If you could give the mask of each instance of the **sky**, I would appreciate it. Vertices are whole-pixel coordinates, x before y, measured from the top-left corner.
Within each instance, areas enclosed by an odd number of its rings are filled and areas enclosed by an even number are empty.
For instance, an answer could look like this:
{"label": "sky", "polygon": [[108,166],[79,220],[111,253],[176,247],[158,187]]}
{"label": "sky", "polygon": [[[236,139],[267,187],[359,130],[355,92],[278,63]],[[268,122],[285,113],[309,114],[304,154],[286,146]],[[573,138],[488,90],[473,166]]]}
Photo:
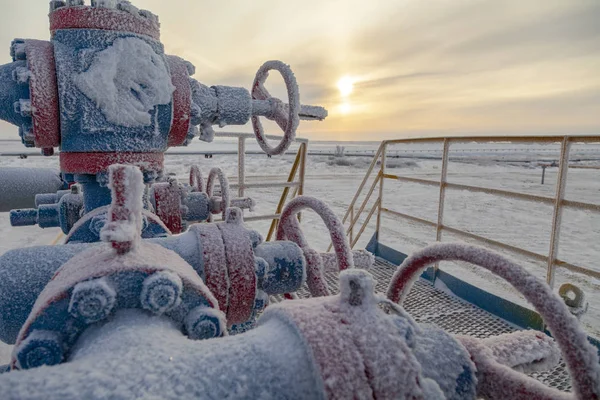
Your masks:
{"label": "sky", "polygon": [[[134,0],[132,4],[158,14],[161,22],[161,38],[167,53],[182,56],[196,65],[196,79],[207,85],[226,85],[250,87],[257,69],[267,60],[279,59],[292,66],[299,83],[302,103],[325,106],[330,112],[326,122],[301,122],[298,135],[315,140],[376,140],[418,136],[512,134],[600,134],[600,0],[339,0],[226,0]],[[6,51],[0,53],[0,64],[10,62],[9,47],[14,37],[48,39],[47,0],[0,0],[0,44]],[[274,71],[266,84],[273,94],[285,97],[281,78]],[[0,122],[0,138],[17,137],[17,129]],[[278,133],[275,125],[269,125],[269,132]]]}

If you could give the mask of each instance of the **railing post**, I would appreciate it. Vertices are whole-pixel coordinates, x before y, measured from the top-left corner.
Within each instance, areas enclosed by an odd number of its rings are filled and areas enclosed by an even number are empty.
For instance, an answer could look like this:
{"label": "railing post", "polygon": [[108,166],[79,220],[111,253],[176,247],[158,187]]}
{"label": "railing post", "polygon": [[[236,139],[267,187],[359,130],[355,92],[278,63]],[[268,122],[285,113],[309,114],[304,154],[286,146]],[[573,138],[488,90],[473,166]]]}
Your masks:
{"label": "railing post", "polygon": [[556,190],[551,233],[547,272],[547,283],[552,287],[554,286],[555,270],[555,262],[558,256],[560,232],[561,228],[562,208],[566,188],[568,171],[569,156],[571,144],[569,136],[565,136],[562,141]]}
{"label": "railing post", "polygon": [[[442,238],[443,228],[443,220],[444,208],[445,196],[447,180],[447,174],[449,158],[449,154],[450,142],[448,138],[445,138],[443,144],[442,168],[440,180],[440,187],[438,207],[438,214],[436,230],[436,242],[441,242]],[[434,264],[434,270],[437,274],[439,267],[439,263]]]}
{"label": "railing post", "polygon": [[241,136],[238,139],[238,185],[239,183],[238,190],[238,197],[244,197],[245,191],[245,186],[244,188],[245,182],[245,138]]}
{"label": "railing post", "polygon": [[[300,150],[301,156],[299,170],[299,178],[298,195],[301,196],[304,194],[305,174],[306,161],[307,153],[307,143],[302,143],[301,142],[299,152]],[[302,220],[302,214],[301,212],[297,216],[300,223]]]}
{"label": "railing post", "polygon": [[381,154],[380,180],[379,195],[378,201],[379,203],[377,218],[376,229],[376,237],[378,242],[380,242],[381,220],[381,215],[383,204],[383,197],[385,174],[386,155],[387,149],[387,142],[383,142],[383,148]]}
{"label": "railing post", "polygon": [[307,147],[308,147],[307,143],[301,143],[300,145],[301,157],[299,169],[299,180],[298,195],[301,196],[304,194],[305,178],[305,172],[307,152]]}
{"label": "railing post", "polygon": [[353,225],[354,219],[354,206],[351,206],[350,213],[350,218],[351,224],[350,228],[349,237],[350,243],[352,243],[354,234],[353,235],[354,229],[354,223]]}

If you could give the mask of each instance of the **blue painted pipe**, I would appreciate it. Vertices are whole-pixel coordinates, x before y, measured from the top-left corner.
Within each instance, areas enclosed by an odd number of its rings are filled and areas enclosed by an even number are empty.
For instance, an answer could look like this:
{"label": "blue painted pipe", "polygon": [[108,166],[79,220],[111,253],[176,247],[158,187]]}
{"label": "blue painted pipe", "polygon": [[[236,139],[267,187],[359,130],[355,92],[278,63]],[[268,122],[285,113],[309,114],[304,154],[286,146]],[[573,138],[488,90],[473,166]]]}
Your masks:
{"label": "blue painted pipe", "polygon": [[29,314],[38,296],[60,266],[78,253],[92,246],[84,243],[60,246],[46,246],[11,250],[0,257],[0,340],[6,343],[13,344],[21,327]]}
{"label": "blue painted pipe", "polygon": [[35,206],[36,208],[41,205],[45,205],[54,204],[58,203],[63,196],[67,194],[71,193],[71,190],[61,190],[55,193],[47,193],[39,194],[35,196]]}
{"label": "blue painted pipe", "polygon": [[85,182],[78,181],[82,186],[85,213],[88,213],[98,208],[112,204],[111,203],[111,191],[106,185],[102,186],[94,179],[90,180]]}
{"label": "blue painted pipe", "polygon": [[187,398],[218,399],[325,399],[325,394],[323,381],[310,355],[311,351],[291,322],[275,317],[247,333],[222,338],[196,341],[188,339],[173,322],[165,317],[154,317],[140,310],[121,310],[106,324],[87,329],[81,336],[66,363],[57,366],[5,373],[0,376],[3,400],[84,398],[89,399],[109,398],[113,399],[142,398],[177,399]]}
{"label": "blue painted pipe", "polygon": [[31,208],[35,207],[35,201],[36,195],[44,193],[55,193],[65,187],[58,171],[53,169],[29,168],[3,168],[0,168],[0,212],[8,212],[14,209]]}
{"label": "blue painted pipe", "polygon": [[[57,270],[66,262],[80,252],[98,245],[98,243],[88,243],[84,244],[71,244],[59,246],[48,246],[34,247],[11,250],[0,256],[0,340],[9,344],[13,344],[21,327],[26,320],[37,298]],[[296,291],[300,287],[304,273],[304,259],[298,246],[291,242],[270,242],[259,245],[256,249],[256,253],[265,256],[268,264],[265,268],[266,278],[262,280],[258,288],[269,294],[277,294]],[[183,234],[166,238],[150,239],[151,242],[156,243],[179,254],[204,279],[203,255],[199,236],[192,228]],[[278,277],[282,281],[275,285],[272,278]]]}
{"label": "blue painted pipe", "polygon": [[10,213],[10,220],[11,226],[16,227],[29,226],[33,226],[38,224],[38,209],[20,209],[18,210],[12,210]]}

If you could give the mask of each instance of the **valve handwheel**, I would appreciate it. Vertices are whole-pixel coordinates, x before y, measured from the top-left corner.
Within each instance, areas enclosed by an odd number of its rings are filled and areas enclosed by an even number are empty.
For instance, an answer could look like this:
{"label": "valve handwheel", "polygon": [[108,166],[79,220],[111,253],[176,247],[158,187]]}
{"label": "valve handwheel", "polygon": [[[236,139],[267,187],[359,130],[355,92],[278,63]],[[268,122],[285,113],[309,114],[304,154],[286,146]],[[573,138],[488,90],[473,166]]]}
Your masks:
{"label": "valve handwheel", "polygon": [[204,188],[204,180],[202,174],[198,165],[192,165],[191,170],[190,168],[189,182],[191,189],[192,187],[192,192],[203,192]]}
{"label": "valve handwheel", "polygon": [[301,229],[296,215],[304,209],[313,209],[322,219],[329,231],[337,259],[340,271],[354,267],[353,255],[345,233],[343,224],[331,209],[322,201],[313,197],[305,196],[299,196],[288,203],[281,214],[280,222],[277,234],[277,240],[289,240],[297,244],[302,250],[307,262],[307,285],[313,297],[330,295],[324,276],[322,257],[313,249],[309,245]]}
{"label": "valve handwheel", "polygon": [[401,304],[406,297],[412,285],[429,265],[442,261],[459,261],[468,262],[484,268],[505,279],[525,297],[542,317],[561,350],[573,382],[573,393],[565,394],[547,387],[543,383],[502,365],[495,360],[490,352],[484,349],[476,338],[458,337],[470,353],[479,371],[478,393],[480,397],[490,399],[509,398],[517,400],[546,399],[600,399],[600,368],[598,364],[597,350],[588,342],[586,333],[582,329],[577,320],[569,311],[561,298],[556,295],[546,283],[538,279],[525,269],[502,256],[485,249],[468,245],[452,243],[442,243],[429,246],[406,258],[394,275],[388,289],[387,296],[393,302]]}
{"label": "valve handwheel", "polygon": [[[228,181],[226,177],[220,168],[213,168],[210,172],[207,181],[206,193],[209,198],[212,198],[213,191],[216,178],[219,179],[221,195],[222,202],[221,203],[221,208],[223,220],[225,220],[227,210],[230,206],[230,193]],[[212,222],[212,214],[209,218],[209,222]]]}
{"label": "valve handwheel", "polygon": [[[284,153],[295,139],[296,131],[299,124],[301,106],[299,96],[299,91],[296,79],[290,67],[280,61],[268,61],[260,67],[255,78],[252,89],[252,98],[255,100],[268,100],[272,104],[270,119],[274,120],[284,132],[284,137],[276,147],[272,147],[268,142],[261,123],[257,115],[252,116],[252,123],[254,132],[261,149],[270,155],[278,155]],[[270,70],[276,70],[280,72],[287,87],[289,106],[279,100],[271,96],[264,85]]]}

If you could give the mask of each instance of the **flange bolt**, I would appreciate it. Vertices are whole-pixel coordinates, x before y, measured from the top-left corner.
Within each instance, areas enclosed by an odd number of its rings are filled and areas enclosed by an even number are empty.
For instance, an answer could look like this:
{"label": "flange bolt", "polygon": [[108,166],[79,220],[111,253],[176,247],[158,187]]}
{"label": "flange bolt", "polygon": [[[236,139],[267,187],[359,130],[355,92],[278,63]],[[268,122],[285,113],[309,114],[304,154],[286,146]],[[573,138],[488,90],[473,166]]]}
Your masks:
{"label": "flange bolt", "polygon": [[144,280],[140,300],[143,308],[159,315],[171,310],[180,304],[181,300],[181,295],[183,288],[182,280],[179,276],[171,272],[162,271],[155,273]]}

